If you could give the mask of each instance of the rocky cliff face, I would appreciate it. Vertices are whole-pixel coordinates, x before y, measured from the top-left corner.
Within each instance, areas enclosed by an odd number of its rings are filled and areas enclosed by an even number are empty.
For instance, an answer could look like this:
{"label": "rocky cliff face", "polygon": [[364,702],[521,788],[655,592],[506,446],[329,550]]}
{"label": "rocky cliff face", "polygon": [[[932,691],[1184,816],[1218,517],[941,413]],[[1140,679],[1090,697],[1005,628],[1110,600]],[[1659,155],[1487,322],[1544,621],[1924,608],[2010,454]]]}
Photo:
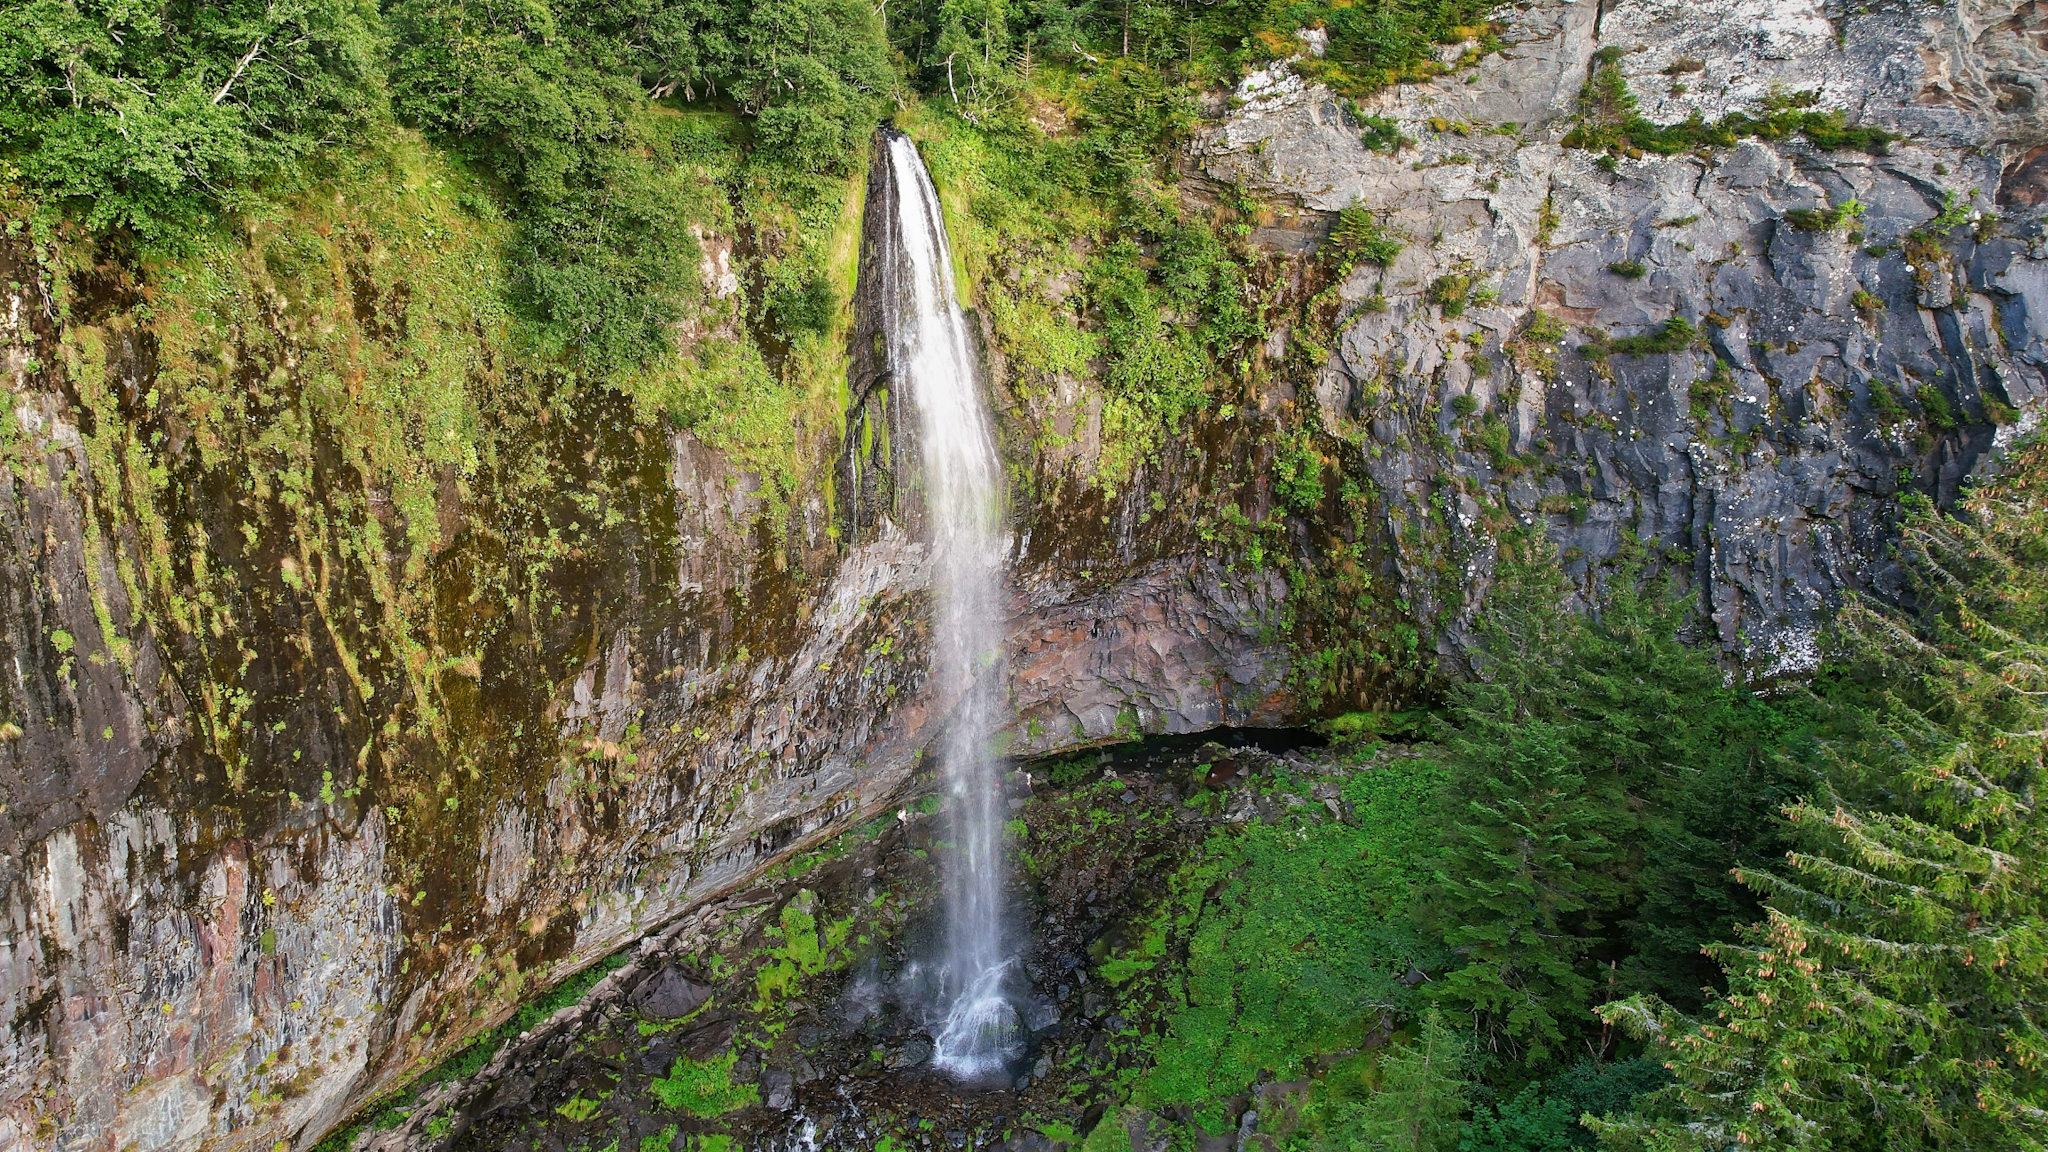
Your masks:
{"label": "rocky cliff face", "polygon": [[[1199,141],[1195,163],[1213,180],[1244,182],[1313,215],[1364,205],[1411,241],[1391,267],[1361,266],[1343,287],[1346,317],[1314,390],[1315,415],[1332,435],[1361,447],[1395,530],[1430,518],[1429,500],[1447,489],[1474,583],[1483,583],[1488,539],[1504,524],[1541,524],[1588,588],[1631,539],[1659,548],[1686,570],[1720,642],[1766,673],[1810,667],[1814,626],[1849,591],[1891,588],[1884,550],[1889,502],[1905,478],[1945,503],[1996,447],[2038,423],[2048,354],[2041,213],[2048,120],[2048,9],[2029,3],[1839,5],[1732,0],[1704,3],[1602,1],[1504,7],[1501,52],[1475,69],[1350,105],[1278,68],[1246,79],[1228,118]],[[1659,156],[1628,147],[1610,156],[1565,144],[1590,117],[1581,95],[1606,68],[1624,78],[1648,121],[1667,126],[1802,101],[1902,136],[1879,155],[1787,137]],[[1674,316],[1705,335],[1700,346],[1669,354],[1583,356],[1607,338],[1654,335]],[[1446,276],[1498,293],[1452,317],[1440,303]],[[1413,146],[1375,152],[1359,130],[1368,116],[1394,120]],[[1406,565],[1403,579],[1421,599],[1432,592],[1426,574]]]}
{"label": "rocky cliff face", "polygon": [[[143,290],[90,267],[72,274],[69,335],[20,251],[9,248],[0,342],[13,411],[4,484],[1,728],[0,1148],[299,1148],[544,987],[887,803],[915,780],[951,693],[924,678],[924,561],[887,374],[855,336],[852,411],[789,495],[690,433],[654,431],[599,397],[530,405],[494,464],[437,471],[409,504],[349,456],[347,431],[295,396],[331,385],[314,370],[322,323],[362,329],[361,361],[390,341],[391,283],[337,257],[338,319],[321,320],[277,268],[261,315],[208,362],[252,401],[220,427],[166,415],[157,392],[196,386],[164,366]],[[1502,9],[1504,47],[1472,69],[1350,105],[1278,68],[1251,77],[1195,143],[1190,183],[1243,182],[1280,207],[1258,237],[1278,249],[1311,246],[1337,211],[1363,203],[1410,240],[1391,267],[1359,266],[1307,377],[1174,440],[1116,495],[1066,484],[1078,451],[1029,434],[1058,423],[1088,452],[1088,422],[1052,396],[996,396],[1021,487],[1011,648],[1016,752],[1044,752],[1123,736],[1295,719],[1288,581],[1204,540],[1202,505],[1273,508],[1273,432],[1307,423],[1332,474],[1359,487],[1385,573],[1378,600],[1454,656],[1502,531],[1541,522],[1589,589],[1633,538],[1685,572],[1724,643],[1764,672],[1802,668],[1816,621],[1850,589],[1886,589],[1885,524],[1902,476],[1943,498],[2040,415],[2048,353],[2048,125],[2040,91],[2048,10],[2017,0],[1839,6],[1738,0],[1536,3]],[[1603,49],[1658,124],[1752,108],[1778,85],[1906,137],[1876,156],[1786,139],[1601,162],[1562,143]],[[1587,358],[1578,348],[1654,332],[1676,315],[1706,334],[1708,348]],[[1388,154],[1361,139],[1362,116],[1392,117],[1414,144]],[[299,463],[266,478],[225,448],[261,445]],[[515,392],[486,349],[474,350],[476,387]],[[1487,289],[1447,316],[1448,279]],[[405,613],[429,639],[409,647],[394,638]],[[1809,225],[1853,197],[1862,216]],[[1317,530],[1300,526],[1299,554],[1315,562]]]}
{"label": "rocky cliff face", "polygon": [[[215,457],[156,391],[191,385],[157,371],[132,300],[96,307],[84,298],[98,271],[72,275],[72,333],[58,332],[36,268],[16,251],[3,338],[15,420],[6,476],[6,740],[0,743],[0,842],[7,846],[0,1002],[13,1026],[0,1036],[0,1149],[307,1147],[363,1101],[389,1090],[539,990],[891,801],[912,782],[958,687],[925,681],[926,577],[913,474],[901,478],[909,499],[850,526],[842,546],[819,477],[778,511],[763,480],[685,431],[651,436],[614,397],[565,402],[563,418],[509,424],[503,470],[442,471],[427,505],[406,508],[299,390],[322,326],[377,325],[375,280],[340,299],[341,315],[294,316],[290,285],[268,281],[277,306],[220,356],[253,400]],[[1159,557],[1084,585],[1047,569],[1019,583],[1013,611],[1020,749],[1288,718],[1272,580],[1201,557]],[[288,431],[310,445],[271,477],[261,436]],[[543,482],[522,492],[513,471],[535,463]]]}

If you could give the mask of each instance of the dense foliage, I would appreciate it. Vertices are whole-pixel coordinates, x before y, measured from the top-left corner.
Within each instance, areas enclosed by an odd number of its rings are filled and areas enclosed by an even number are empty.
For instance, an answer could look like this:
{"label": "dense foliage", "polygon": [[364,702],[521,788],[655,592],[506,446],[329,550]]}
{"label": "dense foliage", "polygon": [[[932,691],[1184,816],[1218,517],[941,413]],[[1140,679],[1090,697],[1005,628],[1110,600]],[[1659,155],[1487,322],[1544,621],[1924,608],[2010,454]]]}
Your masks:
{"label": "dense foliage", "polygon": [[354,0],[235,0],[222,4],[174,3],[157,6],[102,2],[66,3],[39,0],[0,6],[0,159],[46,195],[76,206],[93,229],[129,229],[156,242],[175,243],[200,224],[211,209],[243,201],[251,184],[321,147],[350,138],[364,119],[378,115],[381,96],[380,22],[375,5]]}
{"label": "dense foliage", "polygon": [[[1154,955],[1184,954],[1184,967],[1148,965],[1127,1000],[1160,1015],[1152,1068],[1138,1089],[1149,1104],[1191,1104],[1213,1131],[1223,1117],[1203,1111],[1267,1073],[1297,1077],[1321,1055],[1358,1048],[1385,1020],[1457,1020],[1464,1047],[1454,1063],[1501,1131],[1548,1123],[1626,1054],[1592,1009],[1632,990],[1649,990],[1694,1005],[1717,974],[1698,949],[1757,917],[1759,901],[1729,873],[1778,860],[1790,840],[1779,809],[1814,783],[1804,734],[1820,725],[1818,704],[1801,692],[1769,700],[1730,682],[1710,654],[1679,639],[1691,605],[1623,574],[1592,617],[1570,612],[1556,571],[1533,551],[1495,587],[1483,628],[1489,658],[1482,677],[1456,691],[1435,738],[1419,755],[1374,758],[1343,790],[1353,818],[1333,824],[1306,803],[1295,820],[1218,835],[1174,882],[1187,902],[1161,914],[1144,945]],[[1622,1101],[1662,1080],[1635,1069],[1604,1097]],[[1333,1086],[1330,1136],[1361,1121]],[[1583,1138],[1573,1111],[1563,1123]]]}
{"label": "dense foliage", "polygon": [[853,0],[815,0],[766,6],[698,2],[626,4],[568,2],[515,7],[461,0],[406,0],[390,9],[397,44],[390,77],[397,111],[474,160],[501,181],[522,227],[515,285],[556,343],[578,347],[601,373],[627,368],[665,346],[664,329],[682,316],[681,302],[697,279],[692,214],[679,210],[703,176],[690,163],[724,127],[715,119],[675,116],[649,94],[714,97],[722,92],[751,116],[754,143],[765,164],[795,172],[842,174],[858,165],[894,80],[873,10]]}
{"label": "dense foliage", "polygon": [[[752,5],[723,0],[400,0],[384,6],[333,0],[142,7],[36,2],[0,6],[0,173],[104,235],[136,241],[147,252],[179,252],[200,232],[307,182],[334,148],[376,147],[394,125],[417,128],[489,178],[490,192],[465,201],[480,217],[509,216],[518,232],[506,251],[507,286],[543,350],[610,379],[664,359],[697,294],[702,185],[717,181],[734,203],[786,202],[800,215],[827,181],[862,167],[871,129],[916,90],[1013,147],[1049,146],[1054,188],[1108,193],[1117,237],[1186,248],[1166,278],[1144,276],[1127,253],[1111,250],[1091,282],[1117,384],[1149,421],[1187,407],[1189,386],[1256,329],[1239,272],[1204,221],[1189,229],[1156,196],[1168,150],[1195,123],[1193,93],[1295,50],[1294,28],[1327,28],[1331,76],[1358,88],[1433,69],[1436,42],[1484,33],[1478,0],[1410,0],[1366,6],[1238,0],[1213,5],[1101,0],[919,0],[891,7],[844,0]],[[831,279],[812,257],[783,269],[772,258],[785,230],[768,225],[749,318],[780,332],[824,332],[839,302]],[[1049,99],[1077,132],[1052,141],[1035,116]],[[1157,331],[1159,314],[1204,312],[1198,333]]]}
{"label": "dense foliage", "polygon": [[1180,1107],[1214,1133],[1231,1122],[1221,1106],[1263,1079],[1314,1078],[1301,1132],[1316,1147],[1548,1152],[1610,1143],[1647,1149],[2048,1147],[2048,1087],[2039,1065],[2048,982],[2041,866],[2048,853],[2034,804],[2048,746],[2048,449],[2037,438],[1953,516],[1909,499],[1901,559],[1918,577],[1911,615],[1856,603],[1844,613],[1830,662],[1810,683],[1750,691],[1684,636],[1693,608],[1641,568],[1617,571],[1591,614],[1575,614],[1539,545],[1506,564],[1481,616],[1481,674],[1453,691],[1430,742],[1392,753],[1371,743],[1375,723],[1337,724],[1339,738],[1367,741],[1344,791],[1350,818],[1330,822],[1283,777],[1286,820],[1216,833],[1175,878],[1175,897],[1134,948],[1109,961],[1148,1062],[1131,1095],[1152,1108]]}
{"label": "dense foliage", "polygon": [[1920,506],[1906,529],[1902,558],[1918,579],[1920,610],[1910,618],[1859,605],[1843,620],[1850,675],[1869,696],[1856,733],[1831,744],[1826,785],[1788,808],[1799,842],[1780,868],[1744,868],[1741,878],[1771,903],[1763,923],[1714,949],[1730,985],[1695,1021],[1643,996],[1610,1006],[1602,1014],[1659,1043],[1678,1076],[1666,1116],[1614,1127],[1615,1135],[1654,1148],[1721,1148],[1729,1143],[1782,1148],[2040,1148],[2048,1145],[2048,1081],[2042,1070],[2044,1012],[2048,1012],[2047,839],[2037,806],[2048,750],[2048,452],[2038,439],[2008,461],[2008,476],[1969,499],[1964,520]]}

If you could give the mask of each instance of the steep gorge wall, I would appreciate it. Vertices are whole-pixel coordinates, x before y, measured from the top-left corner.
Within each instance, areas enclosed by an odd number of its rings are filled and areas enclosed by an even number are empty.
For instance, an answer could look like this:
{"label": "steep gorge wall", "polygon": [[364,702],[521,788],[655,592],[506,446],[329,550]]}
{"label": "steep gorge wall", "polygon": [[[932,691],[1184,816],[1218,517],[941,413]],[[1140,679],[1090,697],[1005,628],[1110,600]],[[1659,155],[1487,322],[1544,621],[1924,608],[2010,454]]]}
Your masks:
{"label": "steep gorge wall", "polygon": [[[301,1147],[545,987],[898,796],[918,771],[956,688],[925,681],[925,548],[886,517],[838,543],[821,474],[779,506],[764,479],[690,433],[640,422],[625,398],[520,374],[467,318],[446,316],[476,389],[498,404],[482,463],[437,465],[411,490],[382,478],[357,427],[379,346],[434,317],[404,306],[407,273],[314,262],[286,269],[252,236],[257,321],[224,330],[207,366],[238,393],[225,425],[196,425],[205,376],[163,370],[141,300],[161,287],[103,266],[72,273],[69,329],[38,290],[39,270],[15,248],[3,345],[17,431],[7,445],[6,740],[0,744],[6,930],[0,944],[0,1148]],[[1200,557],[1157,556],[1080,589],[1043,573],[1018,593],[1019,703],[1038,719],[1021,742],[1043,750],[1118,736],[1138,714],[1151,732],[1287,719],[1271,579]],[[354,376],[338,405],[317,398],[334,366]]]}
{"label": "steep gorge wall", "polygon": [[[472,382],[508,412],[497,463],[443,469],[407,504],[349,456],[350,431],[302,402],[322,324],[359,333],[358,361],[393,345],[395,277],[331,270],[342,311],[315,316],[277,269],[263,325],[236,333],[220,370],[256,398],[229,432],[180,424],[140,286],[113,273],[79,275],[66,334],[14,248],[0,342],[16,421],[5,472],[5,742],[0,744],[6,930],[0,942],[0,1148],[299,1147],[538,990],[889,801],[914,779],[950,692],[924,680],[924,578],[909,439],[857,318],[848,427],[806,430],[818,461],[786,503],[729,452],[637,417],[623,401],[517,375],[482,336],[466,338]],[[999,359],[992,374],[1013,468],[1035,480],[1017,508],[1013,750],[1043,752],[1129,734],[1290,720],[1289,581],[1204,536],[1214,506],[1266,520],[1279,434],[1307,422],[1331,478],[1363,489],[1384,603],[1454,655],[1503,529],[1542,522],[1589,589],[1631,535],[1664,547],[1728,642],[1760,668],[1799,668],[1811,627],[1847,589],[1884,588],[1886,511],[1903,469],[1945,496],[1998,444],[2039,420],[2048,344],[2041,4],[1875,5],[1869,14],[1759,1],[1538,3],[1504,9],[1506,50],[1470,71],[1364,101],[1418,142],[1393,156],[1368,149],[1339,101],[1280,72],[1255,75],[1195,143],[1189,186],[1242,181],[1291,208],[1258,234],[1275,246],[1306,246],[1337,210],[1365,202],[1412,238],[1392,268],[1352,274],[1330,346],[1307,349],[1310,370],[1197,420],[1115,490],[1078,483],[1101,446],[1087,380],[1047,395],[1013,394]],[[1623,158],[1612,173],[1560,142],[1596,51],[1609,45],[1657,122],[1739,108],[1781,83],[1909,136],[1882,158],[1757,140],[1705,156]],[[1576,326],[1548,368],[1520,338],[1534,309],[1629,336],[1680,314],[1701,324],[1734,378],[1695,416],[1703,354],[1582,359]],[[1906,269],[1907,253],[1866,254],[1935,217],[1950,190],[2007,216],[1999,230],[1953,232],[1940,267]],[[397,646],[385,587],[417,571],[431,644]],[[272,477],[227,449],[268,434],[310,443],[304,472]],[[1865,244],[1786,226],[1786,211],[1864,202]],[[1425,297],[1437,277],[1462,272],[1500,290],[1452,319]],[[1959,415],[1935,428],[1915,393],[1937,387]],[[1318,531],[1295,518],[1290,545],[1313,565]],[[1489,415],[1509,431],[1504,457],[1480,441]],[[305,506],[333,510],[309,543]],[[1705,74],[1663,72],[1689,56]]]}
{"label": "steep gorge wall", "polygon": [[[1198,142],[1194,164],[1209,179],[1245,183],[1312,216],[1363,204],[1412,241],[1390,268],[1362,265],[1342,287],[1345,317],[1313,390],[1314,417],[1335,439],[1358,448],[1397,536],[1411,524],[1445,523],[1468,578],[1445,583],[1405,556],[1402,581],[1418,602],[1448,594],[1469,610],[1490,566],[1489,541],[1507,527],[1541,525],[1588,592],[1633,538],[1660,552],[1687,578],[1718,641],[1766,674],[1811,668],[1815,628],[1849,591],[1896,592],[1884,545],[1901,478],[1945,503],[1996,448],[2039,423],[2048,355],[2048,248],[2040,208],[2048,198],[2048,6],[2021,2],[1838,4],[1814,2],[1521,3],[1501,10],[1503,50],[1472,72],[1390,90],[1352,106],[1281,71],[1256,73],[1238,88],[1235,112]],[[1773,94],[1815,93],[1814,106],[1901,135],[1882,155],[1820,148],[1797,136],[1663,156],[1638,152],[1610,160],[1564,143],[1605,54],[1657,125],[1751,113]],[[1650,335],[1678,316],[1706,337],[1676,354],[1583,356],[1595,338]],[[1499,292],[1450,318],[1428,292],[1451,275]],[[1358,116],[1393,119],[1414,145],[1391,154],[1366,147]],[[1799,216],[1855,201],[1863,212],[1831,228],[1801,228]],[[1537,340],[1530,326],[1547,315],[1565,335]],[[1965,226],[1928,227],[1952,202]]]}

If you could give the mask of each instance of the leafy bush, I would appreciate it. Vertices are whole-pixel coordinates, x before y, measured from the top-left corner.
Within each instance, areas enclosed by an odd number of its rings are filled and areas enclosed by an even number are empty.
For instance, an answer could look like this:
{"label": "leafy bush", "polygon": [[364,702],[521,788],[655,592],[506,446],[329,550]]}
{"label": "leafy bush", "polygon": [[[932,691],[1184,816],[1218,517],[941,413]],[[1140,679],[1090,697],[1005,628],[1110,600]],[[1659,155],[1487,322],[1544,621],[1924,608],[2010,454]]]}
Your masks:
{"label": "leafy bush", "polygon": [[714,1118],[759,1101],[759,1086],[752,1083],[734,1085],[730,1076],[738,1058],[737,1052],[729,1051],[704,1061],[697,1061],[683,1055],[677,1056],[667,1077],[656,1077],[650,1083],[650,1089],[663,1106],[699,1118]]}
{"label": "leafy bush", "polygon": [[1955,409],[1945,393],[1938,387],[1932,384],[1923,384],[1914,392],[1929,425],[1937,430],[1946,431],[1952,430],[1959,425]]}
{"label": "leafy bush", "polygon": [[1335,261],[1337,278],[1345,277],[1358,263],[1370,263],[1384,267],[1392,264],[1405,245],[1400,234],[1386,226],[1379,217],[1363,205],[1354,205],[1342,210],[1325,246],[1325,255]]}
{"label": "leafy bush", "polygon": [[1869,382],[1868,394],[1872,408],[1876,411],[1881,421],[1888,423],[1894,423],[1908,418],[1910,414],[1894,392],[1891,384],[1879,379],[1873,379]]}
{"label": "leafy bush", "polygon": [[1275,488],[1283,504],[1298,514],[1310,514],[1323,502],[1325,495],[1323,480],[1324,460],[1316,449],[1311,435],[1305,433],[1282,441],[1274,456]]}
{"label": "leafy bush", "polygon": [[1632,280],[1643,278],[1647,272],[1646,266],[1640,262],[1632,260],[1609,263],[1606,269],[1611,273]]}
{"label": "leafy bush", "polygon": [[1474,274],[1468,271],[1459,271],[1439,276],[1432,281],[1425,293],[1426,300],[1438,306],[1443,316],[1450,319],[1461,316],[1469,303],[1487,303],[1494,295],[1480,286]]}
{"label": "leafy bush", "polygon": [[355,140],[363,123],[378,116],[383,79],[376,5],[359,0],[235,0],[205,5],[183,0],[158,6],[83,0],[76,3],[16,3],[0,10],[0,159],[19,168],[25,184],[77,214],[94,231],[126,229],[154,246],[176,248],[215,211],[243,203],[251,183],[288,173],[287,167],[330,143]]}
{"label": "leafy bush", "polygon": [[[649,110],[639,76],[661,77],[656,90],[706,96],[723,91],[753,116],[752,146],[768,160],[801,171],[843,173],[858,164],[893,78],[873,11],[851,0],[802,0],[768,9],[675,0],[646,11],[587,0],[504,10],[476,0],[399,0],[389,15],[400,44],[391,70],[398,113],[483,164],[508,190],[522,235],[513,252],[517,293],[549,344],[607,376],[664,356],[670,329],[699,290],[689,204],[702,198],[702,179],[690,166],[706,147],[729,150],[731,143],[702,134],[703,119],[658,115]],[[822,330],[829,289],[815,282],[784,285],[768,307],[797,330]]]}

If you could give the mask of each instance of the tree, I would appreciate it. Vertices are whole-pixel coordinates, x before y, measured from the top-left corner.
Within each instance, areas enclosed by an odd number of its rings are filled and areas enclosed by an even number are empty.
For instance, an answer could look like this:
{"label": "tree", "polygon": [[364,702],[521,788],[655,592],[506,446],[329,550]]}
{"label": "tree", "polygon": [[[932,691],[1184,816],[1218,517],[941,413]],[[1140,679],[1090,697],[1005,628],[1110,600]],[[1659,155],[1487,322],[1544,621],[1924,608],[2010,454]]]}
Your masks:
{"label": "tree", "polygon": [[1776,809],[1811,783],[1811,771],[1782,750],[1814,724],[1811,696],[1795,691],[1768,701],[1730,682],[1711,654],[1681,640],[1692,609],[1636,556],[1625,557],[1588,613],[1571,612],[1556,565],[1533,554],[1533,539],[1508,550],[1477,627],[1484,643],[1478,678],[1456,690],[1441,753],[1451,767],[1438,885],[1425,907],[1444,938],[1470,961],[1437,982],[1436,994],[1475,1012],[1485,1051],[1542,1062],[1568,1055],[1567,1043],[1585,1043],[1588,1054],[1603,1054],[1615,1037],[1594,1034],[1593,1000],[1648,989],[1694,1004],[1718,970],[1697,962],[1699,947],[1756,918],[1760,903],[1728,871],[1782,853],[1786,824]]}
{"label": "tree", "polygon": [[1743,869],[1741,879],[1769,898],[1768,918],[1741,943],[1711,950],[1728,973],[1729,989],[1695,1021],[1648,996],[1606,1006],[1602,1015],[1665,1047],[1677,1080],[1659,1117],[1602,1125],[1615,1144],[1656,1148],[2003,1149],[2048,1147],[2048,1084],[2041,1073],[2048,1000],[2048,841],[2036,800],[2048,762],[2048,446],[2038,437],[2008,458],[2006,476],[1967,499],[1961,518],[1913,502],[1900,549],[1922,606],[1912,617],[1859,603],[1844,613],[1844,656],[1879,710],[1857,739],[1834,742],[1826,785],[1815,798],[1788,808],[1801,844],[1779,871]]}
{"label": "tree", "polygon": [[1422,1015],[1414,1042],[1389,1048],[1379,1063],[1382,1077],[1379,1089],[1362,1102],[1342,1104],[1326,1143],[1349,1152],[1445,1152],[1455,1149],[1470,1090],[1466,1070],[1470,1055],[1467,1041],[1445,1023],[1440,1012],[1432,1007]]}
{"label": "tree", "polygon": [[243,197],[248,184],[325,145],[352,139],[364,118],[377,111],[383,89],[376,5],[357,0],[234,0],[140,5],[99,0],[35,0],[0,6],[0,159],[16,165],[29,185],[78,213],[96,231],[126,229],[148,241],[173,247],[210,213]]}
{"label": "tree", "polygon": [[1611,804],[1590,792],[1567,751],[1567,730],[1547,722],[1531,721],[1510,727],[1488,723],[1460,735],[1462,813],[1455,812],[1437,875],[1433,913],[1448,925],[1443,938],[1466,962],[1437,981],[1435,997],[1471,1010],[1490,1054],[1523,1055],[1537,1065],[1562,1055],[1585,1012],[1595,985],[1586,957],[1600,923],[1591,914],[1611,886],[1601,868],[1613,855]]}

